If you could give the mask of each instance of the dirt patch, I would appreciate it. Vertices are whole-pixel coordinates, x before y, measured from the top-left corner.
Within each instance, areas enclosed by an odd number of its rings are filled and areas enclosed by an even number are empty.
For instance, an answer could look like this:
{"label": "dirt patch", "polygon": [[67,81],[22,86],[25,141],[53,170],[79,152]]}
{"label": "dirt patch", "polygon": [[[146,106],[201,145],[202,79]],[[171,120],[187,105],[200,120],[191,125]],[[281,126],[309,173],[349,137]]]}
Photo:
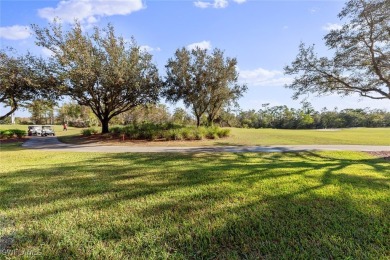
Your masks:
{"label": "dirt patch", "polygon": [[10,235],[8,235],[6,236],[0,237],[0,251],[4,251],[12,248],[12,246],[14,242],[14,237]]}
{"label": "dirt patch", "polygon": [[387,160],[389,160],[390,162],[390,151],[373,151],[371,152],[367,152],[370,154],[376,157],[381,158]]}
{"label": "dirt patch", "polygon": [[170,140],[168,141],[164,139],[151,141],[145,140],[139,140],[129,139],[121,137],[114,137],[110,135],[100,134],[96,134],[89,136],[65,136],[59,137],[59,140],[64,143],[71,144],[85,145],[88,144],[96,145],[113,146],[171,146],[196,146],[203,145],[209,146],[213,144],[215,140],[221,141],[225,138],[215,139],[189,140]]}
{"label": "dirt patch", "polygon": [[334,128],[330,128],[328,129],[316,129],[316,131],[333,132],[336,131],[341,131],[341,129]]}
{"label": "dirt patch", "polygon": [[11,248],[14,242],[14,235],[12,231],[11,233],[8,229],[12,228],[10,229],[12,230],[14,226],[14,223],[10,220],[3,216],[0,216],[0,252],[7,250]]}
{"label": "dirt patch", "polygon": [[4,139],[0,139],[0,144],[16,143],[21,142],[25,142],[30,138],[26,137],[22,137],[24,138],[12,138]]}

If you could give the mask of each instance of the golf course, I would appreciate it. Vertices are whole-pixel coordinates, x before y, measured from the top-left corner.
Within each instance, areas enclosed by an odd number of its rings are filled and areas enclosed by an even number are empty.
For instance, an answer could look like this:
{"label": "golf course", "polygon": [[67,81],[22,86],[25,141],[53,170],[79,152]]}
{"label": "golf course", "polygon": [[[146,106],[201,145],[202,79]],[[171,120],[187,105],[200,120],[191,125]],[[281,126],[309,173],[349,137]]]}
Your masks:
{"label": "golf course", "polygon": [[7,0],[0,3],[0,235],[0,259],[141,260],[204,260],[390,260],[390,0],[296,1],[224,0],[160,1],[138,0],[31,0],[17,1]]}
{"label": "golf course", "polygon": [[[262,258],[266,259],[321,258],[387,259],[390,251],[389,215],[390,211],[390,161],[362,152],[331,151],[271,153],[103,153],[42,151],[24,148],[18,143],[2,143],[0,153],[0,203],[1,247],[8,248],[11,244],[14,251],[7,252],[7,257],[16,258],[22,255],[40,259],[55,258],[105,258],[118,259],[173,258],[177,259],[200,258]],[[331,131],[301,130],[294,131],[241,129],[232,129],[232,136],[225,139],[200,141],[196,145],[213,145],[217,142],[229,144],[246,145],[252,137],[257,145],[304,144],[312,140],[328,144],[343,140],[349,144],[366,144],[389,145],[389,129],[362,129]],[[57,128],[57,135],[77,135],[77,131],[71,128],[66,133]]]}

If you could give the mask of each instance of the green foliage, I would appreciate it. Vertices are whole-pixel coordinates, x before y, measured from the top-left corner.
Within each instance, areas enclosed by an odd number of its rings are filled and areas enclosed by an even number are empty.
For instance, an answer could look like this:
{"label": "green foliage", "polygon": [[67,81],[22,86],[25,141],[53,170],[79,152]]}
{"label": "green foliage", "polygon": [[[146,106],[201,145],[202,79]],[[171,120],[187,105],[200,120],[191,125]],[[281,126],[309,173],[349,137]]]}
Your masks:
{"label": "green foliage", "polygon": [[175,123],[183,125],[188,125],[193,123],[193,120],[191,116],[185,109],[178,107],[179,108],[175,108],[175,109],[172,116],[172,121]]}
{"label": "green foliage", "polygon": [[98,133],[98,130],[94,128],[89,128],[81,130],[81,134],[84,136],[90,136]]}
{"label": "green foliage", "polygon": [[167,106],[163,104],[148,104],[146,105],[141,105],[134,108],[117,116],[113,118],[112,124],[115,125],[115,124],[126,125],[132,124],[137,125],[145,123],[162,124],[170,121],[170,114]]}
{"label": "green foliage", "polygon": [[104,30],[95,26],[93,35],[86,34],[80,23],[75,23],[69,31],[63,32],[61,25],[55,22],[47,28],[41,28],[36,25],[33,26],[37,39],[37,45],[48,48],[54,53],[55,68],[66,84],[63,94],[68,95],[80,105],[89,106],[100,121],[102,126],[102,133],[109,133],[109,121],[115,117],[138,106],[157,102],[159,97],[161,82],[156,65],[152,61],[152,56],[137,45],[134,39],[129,43],[122,37],[116,36],[113,25],[108,25]]}
{"label": "green foliage", "polygon": [[157,139],[164,140],[200,140],[204,138],[209,139],[214,139],[226,137],[230,135],[230,130],[217,127],[186,127],[181,125],[170,123],[159,124],[147,123],[143,123],[145,124],[130,125],[123,127],[115,126],[117,127],[111,127],[110,132],[114,137],[119,137],[124,135],[127,139],[144,140],[148,140],[152,141]]}
{"label": "green foliage", "polygon": [[37,99],[30,102],[26,102],[25,106],[30,113],[31,115],[31,119],[34,123],[35,124],[54,124],[54,110],[55,102],[50,100]]}
{"label": "green foliage", "polygon": [[99,121],[97,117],[93,113],[90,107],[80,105],[74,102],[68,103],[63,103],[59,109],[58,113],[57,122],[59,124],[63,124],[64,122],[68,124],[68,126],[79,127],[77,128],[88,127],[97,126]]}
{"label": "green foliage", "polygon": [[4,114],[0,114],[0,120],[2,120],[13,113],[17,109],[28,102],[40,97],[45,98],[55,99],[60,82],[50,71],[50,64],[41,58],[34,57],[30,54],[23,55],[19,55],[4,50],[0,50],[0,78],[1,82],[0,87],[0,103],[5,104],[10,107],[10,110]]}
{"label": "green foliage", "polygon": [[320,94],[333,94],[348,95],[356,93],[363,97],[375,99],[385,99],[390,100],[390,68],[388,63],[390,55],[390,0],[349,0],[339,15],[339,18],[345,21],[342,28],[332,30],[324,37],[326,46],[332,51],[334,57],[318,57],[315,52],[314,45],[307,47],[303,42],[299,47],[299,53],[290,66],[285,67],[285,74],[295,76],[294,80],[287,87],[295,91],[294,98],[311,93]]}
{"label": "green foliage", "polygon": [[361,127],[390,127],[390,112],[385,110],[364,108],[366,109],[344,109],[340,111],[336,108],[333,110],[328,110],[325,108],[320,111],[315,111],[310,103],[304,103],[302,108],[297,109],[284,106],[275,106],[271,107],[266,104],[264,104],[262,108],[257,111],[253,110],[242,111],[237,115],[238,127],[249,128],[267,128],[290,129],[311,129],[315,128],[319,129],[326,128],[338,128]]}
{"label": "green foliage", "polygon": [[0,130],[0,139],[7,138],[12,138],[14,137],[21,138],[27,135],[27,132],[25,130],[15,129],[6,129],[4,130]]}
{"label": "green foliage", "polygon": [[225,129],[220,129],[217,133],[218,137],[221,138],[228,137],[230,134],[231,130],[229,129],[223,128]]}
{"label": "green foliage", "polygon": [[186,107],[191,107],[197,121],[197,126],[199,126],[201,117],[207,113],[207,121],[209,126],[213,125],[215,118],[219,116],[223,109],[235,102],[247,89],[246,85],[238,85],[238,73],[236,69],[237,61],[235,58],[225,58],[222,50],[214,49],[212,53],[208,54],[206,49],[197,48],[190,51],[185,48],[176,50],[174,58],[169,59],[166,66],[167,72],[163,94],[169,101],[175,102],[182,100]]}

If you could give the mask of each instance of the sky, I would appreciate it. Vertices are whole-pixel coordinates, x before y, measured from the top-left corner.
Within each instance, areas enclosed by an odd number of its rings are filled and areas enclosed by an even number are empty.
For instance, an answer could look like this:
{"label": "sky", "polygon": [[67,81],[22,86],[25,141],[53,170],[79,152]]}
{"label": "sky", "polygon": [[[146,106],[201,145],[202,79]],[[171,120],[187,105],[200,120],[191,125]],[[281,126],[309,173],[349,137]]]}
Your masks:
{"label": "sky", "polygon": [[[331,53],[324,44],[323,37],[333,28],[338,28],[346,21],[340,21],[337,16],[346,2],[342,0],[313,1],[293,0],[276,1],[254,0],[72,0],[57,1],[53,0],[36,1],[27,0],[0,0],[0,48],[13,47],[20,53],[30,52],[44,57],[50,55],[48,51],[35,45],[35,38],[30,28],[31,23],[46,27],[55,17],[60,18],[65,29],[72,25],[75,19],[79,20],[85,30],[92,30],[93,26],[104,27],[109,23],[114,26],[117,34],[129,39],[133,36],[138,44],[153,55],[153,59],[160,71],[161,76],[165,75],[165,64],[178,48],[192,48],[196,46],[209,49],[218,48],[224,50],[226,56],[238,58],[239,82],[247,84],[248,90],[239,101],[241,109],[260,109],[262,104],[268,103],[272,106],[281,105],[297,108],[301,106],[301,102],[305,97],[318,111],[325,107],[329,109],[366,108],[390,109],[387,101],[364,99],[357,96],[341,97],[335,95],[320,97],[313,95],[303,97],[298,100],[292,100],[293,91],[284,87],[293,79],[283,74],[283,67],[290,64],[297,55],[300,42],[315,44],[318,55],[330,55]],[[20,110],[16,116],[24,114]],[[175,105],[168,104],[173,109]]]}

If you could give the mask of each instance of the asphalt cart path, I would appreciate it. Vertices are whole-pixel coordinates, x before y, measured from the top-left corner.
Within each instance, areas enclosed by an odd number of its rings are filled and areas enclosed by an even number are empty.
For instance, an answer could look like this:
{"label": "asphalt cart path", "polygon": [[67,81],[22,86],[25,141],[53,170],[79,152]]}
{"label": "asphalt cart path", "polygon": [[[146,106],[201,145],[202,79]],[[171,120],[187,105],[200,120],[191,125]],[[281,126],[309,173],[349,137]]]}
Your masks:
{"label": "asphalt cart path", "polygon": [[84,152],[96,152],[119,153],[131,152],[132,153],[155,153],[178,152],[287,152],[292,151],[296,152],[301,151],[368,151],[372,152],[385,151],[390,151],[390,146],[379,146],[357,145],[284,145],[262,146],[223,146],[201,147],[162,147],[140,146],[112,146],[92,144],[75,145],[62,143],[55,137],[32,137],[21,146],[26,148],[49,151],[61,151]]}

